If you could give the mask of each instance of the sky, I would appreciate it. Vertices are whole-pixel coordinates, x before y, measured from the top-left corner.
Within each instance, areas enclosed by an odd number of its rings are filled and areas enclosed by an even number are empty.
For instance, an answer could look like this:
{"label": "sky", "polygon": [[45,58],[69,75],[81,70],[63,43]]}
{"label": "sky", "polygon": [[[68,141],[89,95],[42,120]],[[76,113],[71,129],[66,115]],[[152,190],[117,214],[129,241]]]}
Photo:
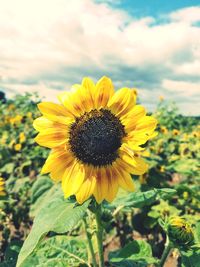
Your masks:
{"label": "sky", "polygon": [[36,91],[47,100],[55,102],[57,94],[63,90],[69,90],[73,84],[80,83],[83,77],[88,76],[96,81],[104,75],[111,77],[115,86],[116,90],[122,87],[138,88],[140,102],[146,106],[149,111],[154,110],[161,95],[168,101],[176,101],[181,113],[188,115],[200,115],[200,2],[195,0],[176,0],[172,1],[154,0],[106,0],[0,0],[0,91],[4,91],[7,97],[12,97],[16,94],[22,94]]}

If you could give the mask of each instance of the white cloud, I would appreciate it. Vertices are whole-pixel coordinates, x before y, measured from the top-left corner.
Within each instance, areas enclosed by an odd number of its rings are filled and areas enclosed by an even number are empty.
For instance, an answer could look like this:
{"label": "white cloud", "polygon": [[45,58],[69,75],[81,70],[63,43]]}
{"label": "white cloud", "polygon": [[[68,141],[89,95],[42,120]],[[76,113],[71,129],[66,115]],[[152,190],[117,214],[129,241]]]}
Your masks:
{"label": "white cloud", "polygon": [[162,87],[176,94],[181,94],[183,96],[188,97],[193,96],[200,95],[200,83],[196,83],[180,81],[168,80],[163,80]]}
{"label": "white cloud", "polygon": [[171,13],[170,17],[172,20],[184,22],[189,23],[191,23],[200,21],[200,7],[194,6],[187,8],[180,9],[182,10],[176,11]]}
{"label": "white cloud", "polygon": [[[199,20],[200,8],[194,7],[182,9],[168,15],[170,22],[163,24],[156,24],[156,19],[152,17],[144,17],[140,19],[133,18],[123,11],[114,9],[103,3],[96,3],[91,0],[6,0],[0,0],[0,80],[0,86],[5,90],[21,92],[37,90],[44,95],[54,95],[58,89],[68,89],[72,83],[78,83],[84,74],[97,78],[104,74],[113,76],[117,85],[125,84],[141,87],[142,94],[145,102],[151,97],[151,106],[156,102],[158,95],[167,95],[170,89],[174,86],[174,81],[190,83],[192,78],[198,79],[196,86],[199,87],[200,45],[200,28],[191,24]],[[193,85],[190,90],[196,94],[198,90]],[[187,99],[192,109],[191,99]]]}
{"label": "white cloud", "polygon": [[50,89],[49,86],[48,86],[43,83],[38,83],[40,84],[30,86],[26,85],[18,84],[12,85],[14,84],[5,84],[5,88],[9,88],[7,92],[7,97],[11,98],[20,92],[20,94],[25,94],[26,92],[33,93],[39,93],[40,97],[46,101],[59,102],[57,98],[57,96],[60,92],[60,90],[54,89]]}

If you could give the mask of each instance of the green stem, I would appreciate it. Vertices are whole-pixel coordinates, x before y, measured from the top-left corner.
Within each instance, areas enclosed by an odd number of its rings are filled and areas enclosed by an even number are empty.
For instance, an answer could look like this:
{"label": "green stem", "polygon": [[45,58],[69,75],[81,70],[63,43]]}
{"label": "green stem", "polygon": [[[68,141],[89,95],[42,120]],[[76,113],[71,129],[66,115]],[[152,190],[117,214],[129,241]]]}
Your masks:
{"label": "green stem", "polygon": [[104,266],[104,261],[103,244],[103,228],[101,222],[101,205],[96,204],[98,205],[96,205],[95,215],[97,227],[96,234],[97,238],[97,242],[99,258],[99,267],[104,267],[105,265]]}
{"label": "green stem", "polygon": [[161,267],[163,267],[171,251],[172,247],[171,242],[170,244],[169,240],[167,236],[167,242],[166,240],[165,248],[164,250],[158,266]]}
{"label": "green stem", "polygon": [[94,267],[98,267],[96,260],[96,259],[93,246],[91,239],[91,235],[88,230],[88,225],[86,219],[87,218],[83,218],[84,225],[87,239],[88,243],[89,250],[91,255],[92,261]]}

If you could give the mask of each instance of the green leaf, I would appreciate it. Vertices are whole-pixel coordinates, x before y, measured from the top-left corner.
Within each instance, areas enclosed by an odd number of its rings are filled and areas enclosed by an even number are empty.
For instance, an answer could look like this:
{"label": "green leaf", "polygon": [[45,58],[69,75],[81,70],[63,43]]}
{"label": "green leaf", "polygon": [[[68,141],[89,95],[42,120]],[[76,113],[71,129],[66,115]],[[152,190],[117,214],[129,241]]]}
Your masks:
{"label": "green leaf", "polygon": [[200,245],[200,222],[196,223],[196,228],[195,226],[194,234],[196,242],[197,243],[199,243]]}
{"label": "green leaf", "polygon": [[[130,243],[121,249],[116,251],[112,252],[109,253],[109,259],[114,265],[115,266],[142,266],[148,266],[148,264],[156,263],[156,259],[153,258],[152,253],[151,246],[146,242],[142,240],[138,240],[138,241],[135,240]],[[131,265],[128,264],[133,264]]]}
{"label": "green leaf", "polygon": [[10,188],[12,185],[12,192],[16,192],[17,193],[23,188],[25,188],[25,186],[30,184],[30,179],[29,177],[25,177],[18,179],[15,178],[17,177],[11,177],[7,180],[6,185],[7,183]]}
{"label": "green leaf", "polygon": [[174,167],[175,171],[181,174],[189,175],[194,173],[192,172],[198,171],[198,160],[196,159],[191,159],[185,158],[187,159],[180,159],[175,162]]}
{"label": "green leaf", "polygon": [[82,219],[89,204],[90,200],[87,201],[83,204],[78,206],[73,202],[69,200],[64,199],[63,194],[59,189],[57,192],[57,196],[52,198],[50,202],[45,203],[45,204],[37,215],[34,221],[31,231],[28,236],[24,243],[19,255],[17,263],[17,267],[21,266],[25,259],[32,253],[39,243],[46,235],[48,232],[52,231],[58,233],[64,233],[72,229]]}
{"label": "green leaf", "polygon": [[200,267],[200,249],[196,248],[186,251],[181,251],[181,267]]}
{"label": "green leaf", "polygon": [[51,179],[47,176],[39,176],[36,181],[33,185],[31,189],[31,200],[33,204],[42,194],[43,194],[52,187],[53,183]]}
{"label": "green leaf", "polygon": [[8,163],[4,165],[0,170],[2,172],[4,172],[10,174],[13,172],[15,165],[14,163]]}
{"label": "green leaf", "polygon": [[80,266],[80,262],[83,264],[87,262],[87,249],[85,240],[79,238],[72,238],[65,236],[54,236],[43,241],[35,251],[35,252],[26,259],[22,265],[24,267],[36,266],[39,267],[52,267],[56,266],[57,267],[76,266]]}
{"label": "green leaf", "polygon": [[[40,182],[37,183],[37,184],[32,191],[32,197],[31,195],[32,203],[30,209],[30,216],[33,217],[37,216],[38,212],[40,212],[41,208],[44,206],[54,198],[56,198],[63,195],[62,191],[61,193],[61,187],[56,184],[55,183],[52,187],[52,183],[50,179],[48,178],[48,180],[47,185],[45,185],[41,184],[42,189],[40,191],[40,186],[39,188]],[[47,178],[48,177],[45,177],[44,182]]]}
{"label": "green leaf", "polygon": [[136,262],[133,260],[125,260],[127,259],[123,260],[119,262],[111,263],[111,266],[114,267],[146,267],[147,265],[146,263],[142,262]]}
{"label": "green leaf", "polygon": [[118,196],[110,206],[114,206],[117,207],[121,206],[128,207],[135,207],[140,208],[144,206],[150,205],[154,202],[159,199],[162,199],[168,197],[172,195],[176,192],[176,190],[169,188],[165,188],[161,189],[157,189],[151,190],[144,192],[135,192],[127,194],[127,193],[123,196]]}

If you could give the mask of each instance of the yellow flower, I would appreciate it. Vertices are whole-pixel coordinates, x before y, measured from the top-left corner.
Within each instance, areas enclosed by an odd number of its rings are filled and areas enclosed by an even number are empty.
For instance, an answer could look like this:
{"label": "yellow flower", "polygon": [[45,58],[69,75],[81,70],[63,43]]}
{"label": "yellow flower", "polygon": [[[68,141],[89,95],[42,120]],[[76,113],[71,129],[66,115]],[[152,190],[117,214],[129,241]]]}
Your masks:
{"label": "yellow flower", "polygon": [[95,86],[92,80],[88,78],[84,78],[81,85],[74,85],[74,92],[62,92],[58,97],[61,104],[55,104],[48,102],[40,103],[38,106],[43,116],[34,120],[34,128],[40,132],[35,140],[38,144],[52,149],[52,150],[42,169],[42,173],[50,173],[51,178],[56,181],[62,181],[62,186],[65,197],[76,195],[77,203],[82,203],[91,196],[93,195],[98,203],[102,202],[104,199],[110,202],[115,198],[119,187],[129,191],[134,191],[134,184],[130,174],[141,175],[147,171],[148,165],[138,156],[137,152],[143,148],[139,147],[144,144],[151,138],[157,123],[156,119],[146,115],[145,109],[140,105],[136,105],[136,99],[134,91],[128,88],[122,88],[115,93],[112,81],[106,77],[102,77]]}
{"label": "yellow flower", "polygon": [[200,137],[200,131],[193,131],[192,134],[192,136],[196,138],[196,137]]}
{"label": "yellow flower", "polygon": [[179,135],[180,133],[180,131],[176,129],[173,129],[173,135]]}
{"label": "yellow flower", "polygon": [[162,101],[164,100],[164,98],[161,94],[161,96],[159,96],[159,100]]}
{"label": "yellow flower", "polygon": [[5,190],[5,183],[4,178],[0,177],[0,196],[2,196],[6,195]]}
{"label": "yellow flower", "polygon": [[163,134],[167,134],[168,133],[168,129],[165,127],[163,126],[159,129],[161,129],[161,131]]}
{"label": "yellow flower", "polygon": [[21,144],[15,144],[14,148],[16,152],[17,151],[20,151],[22,147]]}
{"label": "yellow flower", "polygon": [[32,112],[28,112],[26,116],[31,119],[32,117]]}
{"label": "yellow flower", "polygon": [[163,166],[160,166],[160,172],[163,173],[165,172],[165,166],[161,165]]}
{"label": "yellow flower", "polygon": [[10,124],[15,125],[13,124],[18,124],[22,121],[23,117],[24,116],[18,115],[14,116],[16,117],[11,117],[9,121],[10,121]]}
{"label": "yellow flower", "polygon": [[21,143],[25,142],[26,138],[25,134],[23,133],[25,132],[21,132],[19,135],[19,142]]}

